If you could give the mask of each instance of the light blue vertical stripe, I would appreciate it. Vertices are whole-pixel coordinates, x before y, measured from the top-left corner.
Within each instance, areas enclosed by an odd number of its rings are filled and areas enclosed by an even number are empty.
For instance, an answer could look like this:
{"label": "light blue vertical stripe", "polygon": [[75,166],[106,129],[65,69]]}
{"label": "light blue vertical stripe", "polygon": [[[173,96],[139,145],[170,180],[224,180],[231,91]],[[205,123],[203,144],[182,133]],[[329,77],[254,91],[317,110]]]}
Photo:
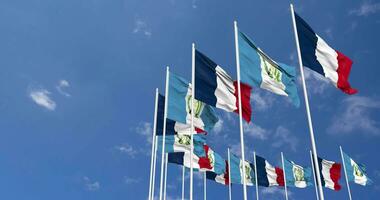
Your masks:
{"label": "light blue vertical stripe", "polygon": [[240,171],[240,158],[239,158],[233,154],[230,154],[230,162],[232,162],[228,164],[230,164],[230,169],[231,173],[230,175],[231,183],[240,184],[242,183],[242,177]]}
{"label": "light blue vertical stripe", "polygon": [[188,90],[188,82],[184,79],[172,73],[170,73],[169,78],[169,85],[168,106],[168,113],[167,118],[176,121],[187,124],[186,123],[186,118],[187,114],[186,107],[186,97]]}

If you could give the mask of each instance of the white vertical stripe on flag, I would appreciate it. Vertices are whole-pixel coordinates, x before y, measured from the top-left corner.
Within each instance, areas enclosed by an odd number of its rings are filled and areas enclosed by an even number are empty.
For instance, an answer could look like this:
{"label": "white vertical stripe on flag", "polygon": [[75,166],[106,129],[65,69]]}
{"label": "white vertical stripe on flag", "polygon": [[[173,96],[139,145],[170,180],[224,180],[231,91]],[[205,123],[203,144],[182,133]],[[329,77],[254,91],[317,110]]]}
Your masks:
{"label": "white vertical stripe on flag", "polygon": [[321,65],[325,74],[326,79],[327,77],[337,88],[338,76],[337,70],[338,68],[338,62],[337,58],[338,56],[337,52],[328,45],[322,38],[317,35],[316,35],[318,39],[317,41],[317,45],[315,54],[318,61]]}
{"label": "white vertical stripe on flag", "polygon": [[280,185],[277,182],[277,175],[274,167],[267,161],[265,161],[265,167],[266,171],[269,184],[269,186],[275,186]]}
{"label": "white vertical stripe on flag", "polygon": [[215,69],[216,73],[217,87],[214,94],[215,94],[217,100],[216,107],[227,111],[230,112],[237,110],[236,104],[237,100],[236,96],[234,95],[235,93],[235,88],[233,84],[233,79],[219,66],[218,65]]}
{"label": "white vertical stripe on flag", "polygon": [[325,182],[325,187],[329,188],[333,190],[335,190],[334,184],[335,186],[335,184],[331,178],[330,174],[330,170],[335,162],[329,161],[323,159],[322,162],[322,171],[323,178]]}
{"label": "white vertical stripe on flag", "polygon": [[350,163],[353,169],[352,171],[353,173],[354,178],[354,182],[356,183],[364,186],[367,185],[367,180],[368,182],[367,176],[363,173],[360,174],[360,175],[355,172],[355,166],[359,167],[358,166],[357,163],[353,160],[350,158]]}

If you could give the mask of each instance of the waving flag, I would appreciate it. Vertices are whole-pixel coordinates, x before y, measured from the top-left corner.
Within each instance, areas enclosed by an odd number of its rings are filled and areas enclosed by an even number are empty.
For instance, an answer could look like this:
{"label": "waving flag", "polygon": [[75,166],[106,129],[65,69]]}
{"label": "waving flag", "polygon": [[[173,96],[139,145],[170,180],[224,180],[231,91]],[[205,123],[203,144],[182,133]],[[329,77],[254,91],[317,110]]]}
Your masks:
{"label": "waving flag", "polygon": [[[231,183],[242,184],[243,184],[243,178],[241,177],[245,177],[247,186],[253,186],[255,183],[255,178],[254,165],[246,161],[243,163],[243,161],[238,157],[233,154],[230,154],[230,162],[231,168],[230,166],[231,174]],[[243,167],[244,165],[246,173],[244,176],[243,173]]]}
{"label": "waving flag", "polygon": [[284,186],[284,176],[283,171],[281,168],[277,167],[273,167],[268,161],[261,157],[256,155],[256,163],[257,175],[258,185],[266,187],[275,186]]}
{"label": "waving flag", "polygon": [[[187,152],[180,152],[168,153],[168,162],[171,163],[184,166],[188,168],[190,168],[191,162],[190,155],[190,151],[185,151]],[[199,157],[194,154],[193,155],[193,161],[192,159],[194,169],[200,169],[201,165],[199,163]]]}
{"label": "waving flag", "polygon": [[331,161],[326,160],[318,157],[318,165],[321,172],[321,176],[322,186],[323,186],[330,189],[335,190],[337,191],[341,189],[341,185],[339,184],[339,180],[341,177],[341,165],[342,164]]}
{"label": "waving flag", "polygon": [[349,76],[351,71],[352,61],[346,56],[340,52],[335,50],[328,45],[320,36],[316,34],[310,26],[300,17],[295,13],[295,15],[297,30],[301,52],[303,65],[309,68],[325,77],[334,84],[334,86],[338,88],[344,92],[351,95],[357,93],[357,90],[351,87],[348,81]]}
{"label": "waving flag", "polygon": [[206,171],[206,178],[210,180],[212,180],[218,183],[225,185],[229,185],[229,178],[228,167],[228,163],[229,162],[225,161],[226,165],[226,167],[223,173],[222,174],[218,174],[214,172],[208,171]]}
{"label": "waving flag", "polygon": [[291,67],[281,63],[277,63],[273,60],[260,49],[256,47],[254,43],[243,32],[239,32],[238,40],[239,44],[240,70],[241,68],[241,81],[251,86],[254,86],[262,88],[279,95],[288,96],[291,100],[293,104],[297,107],[299,106],[300,102],[297,91],[296,82],[296,72],[294,67]]}
{"label": "waving flag", "polygon": [[[168,119],[166,121],[166,135],[173,135],[178,133],[181,134],[185,134],[190,135],[191,133],[191,128],[190,124],[185,124]],[[165,98],[163,95],[159,94],[158,102],[157,115],[157,123],[156,121],[157,126],[156,131],[156,135],[161,136],[163,135],[163,128],[164,114]],[[195,127],[195,132],[198,133],[205,133],[202,129]]]}
{"label": "waving flag", "polygon": [[[228,112],[234,112],[239,113],[238,98],[238,93],[237,82],[233,80],[227,72],[209,58],[200,52],[196,50],[195,53],[195,98],[207,104],[224,110]],[[250,99],[251,87],[241,82],[241,89],[243,117],[247,122],[250,122],[252,113],[251,110]]]}
{"label": "waving flag", "polygon": [[208,145],[204,144],[203,146],[205,155],[201,155],[196,152],[195,153],[199,158],[199,162],[202,167],[199,169],[202,171],[209,171],[214,172],[217,174],[221,174],[225,172],[226,166],[225,160],[218,154],[211,149]]}
{"label": "waving flag", "polygon": [[[191,86],[187,80],[172,73],[169,75],[168,110],[168,118],[175,121],[185,124],[191,124],[191,103],[190,105],[191,97]],[[215,112],[211,106],[207,105],[201,101],[195,100],[194,103],[195,114],[194,121],[194,126],[199,128],[208,132],[213,128],[218,120]]]}
{"label": "waving flag", "polygon": [[[190,141],[191,143],[191,137],[190,135],[182,134],[177,134],[175,135],[169,135],[165,136],[165,151],[166,153],[177,152],[186,152],[186,151],[190,152],[191,148]],[[198,155],[199,156],[206,156],[205,152],[204,147],[203,147],[206,142],[206,139],[204,135],[199,135],[199,134],[193,136],[194,143],[194,153]],[[158,148],[161,149],[162,145],[163,136],[158,136]]]}
{"label": "waving flag", "polygon": [[345,153],[343,151],[343,163],[345,166],[347,174],[348,181],[352,181],[356,183],[364,186],[372,184],[372,180],[368,178],[365,167],[362,165],[358,164],[351,158]]}
{"label": "waving flag", "polygon": [[312,169],[308,167],[303,167],[294,163],[295,162],[285,159],[284,160],[286,179],[287,186],[293,186],[299,188],[304,188],[308,186],[313,185],[312,182]]}

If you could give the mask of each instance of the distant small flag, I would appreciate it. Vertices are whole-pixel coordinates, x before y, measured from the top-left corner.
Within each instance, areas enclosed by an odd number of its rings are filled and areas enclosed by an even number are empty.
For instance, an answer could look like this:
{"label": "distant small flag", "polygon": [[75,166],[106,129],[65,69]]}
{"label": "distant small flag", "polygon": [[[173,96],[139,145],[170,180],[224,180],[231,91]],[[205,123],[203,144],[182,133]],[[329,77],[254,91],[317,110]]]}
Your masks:
{"label": "distant small flag", "polygon": [[313,185],[312,181],[313,181],[312,173],[312,169],[309,167],[303,167],[294,163],[295,162],[285,159],[284,160],[286,179],[287,186],[291,186],[299,188],[304,188],[308,186]]}
{"label": "distant small flag", "polygon": [[329,161],[318,157],[318,165],[321,173],[321,177],[322,185],[323,186],[330,189],[335,190],[337,191],[341,189],[341,184],[340,186],[339,181],[341,177],[341,164],[333,161]]}
{"label": "distant small flag", "polygon": [[[181,134],[178,134],[174,135],[169,135],[165,136],[165,151],[166,153],[177,152],[184,152],[189,151],[190,153],[191,147],[191,135]],[[199,156],[206,156],[203,145],[206,143],[206,139],[204,135],[198,134],[197,135],[193,135],[193,139],[194,141],[193,145],[194,149],[194,153],[198,155]],[[163,136],[158,136],[158,149],[161,149],[162,145]]]}
{"label": "distant small flag", "polygon": [[363,165],[359,164],[358,164],[350,157],[347,154],[343,152],[344,162],[345,167],[346,169],[348,181],[351,181],[364,186],[372,184],[372,180],[368,178],[366,171],[366,169]]}
{"label": "distant small flag", "polygon": [[[173,135],[178,133],[181,134],[188,134],[188,136],[191,132],[191,128],[190,124],[185,124],[171,120],[172,119],[166,119],[166,135]],[[165,98],[163,95],[159,94],[158,102],[156,127],[156,135],[163,135],[163,128],[164,114]],[[205,133],[204,131],[199,128],[195,127],[195,132],[198,133]]]}
{"label": "distant small flag", "polygon": [[[185,79],[174,74],[170,73],[169,77],[168,106],[168,114],[167,118],[185,124],[191,124],[191,118],[191,85]],[[194,121],[194,126],[199,128],[208,132],[212,129],[219,120],[214,110],[211,106],[207,105],[201,101],[195,100],[194,103],[195,114]]]}
{"label": "distant small flag", "polygon": [[297,30],[301,52],[303,65],[309,68],[327,78],[331,82],[338,88],[344,92],[351,95],[357,93],[357,90],[351,87],[348,81],[351,69],[352,63],[351,59],[346,56],[340,52],[335,50],[328,45],[320,36],[316,34],[313,30],[301,17],[294,13],[295,15]]}
{"label": "distant small flag", "polygon": [[284,176],[283,171],[281,168],[277,167],[273,167],[267,160],[262,157],[256,155],[256,163],[257,175],[258,185],[261,186],[267,187],[274,186],[284,186]]}
{"label": "distant small flag", "polygon": [[277,63],[273,60],[254,44],[254,42],[243,33],[239,31],[239,53],[240,61],[241,77],[241,81],[251,86],[256,86],[274,93],[279,95],[288,96],[296,107],[299,107],[300,102],[297,91],[296,82],[296,72],[294,67],[291,67],[281,63]]}
{"label": "distant small flag", "polygon": [[220,174],[224,173],[226,166],[225,160],[218,154],[211,149],[208,145],[204,144],[204,146],[203,144],[205,156],[201,155],[199,155],[196,151],[195,153],[199,158],[199,162],[201,166],[200,171],[209,171],[217,173],[215,174]]}
{"label": "distant small flag", "polygon": [[[180,152],[168,153],[168,162],[171,163],[184,166],[188,168],[190,168],[191,162],[190,155],[190,151],[185,151],[187,152]],[[194,169],[200,169],[199,158],[199,157],[194,154],[193,155],[193,161],[192,159]]]}
{"label": "distant small flag", "polygon": [[[195,98],[207,104],[224,110],[228,112],[234,112],[239,113],[238,98],[238,92],[237,81],[234,81],[228,73],[222,68],[209,58],[200,52],[196,50],[195,53]],[[252,118],[251,116],[252,114],[250,102],[251,87],[241,82],[242,110],[243,118],[248,122],[250,122]]]}
{"label": "distant small flag", "polygon": [[208,171],[206,171],[206,178],[210,180],[212,180],[218,183],[225,185],[229,185],[229,178],[228,167],[228,163],[229,162],[225,161],[226,165],[226,167],[223,173],[222,174],[218,174],[214,172]]}
{"label": "distant small flag", "polygon": [[[253,186],[255,183],[255,178],[254,165],[246,161],[241,160],[240,158],[233,154],[230,154],[230,161],[231,179],[231,183],[239,184],[243,184],[243,177],[245,177],[247,186]],[[243,173],[243,167],[244,165],[246,174],[244,176]]]}

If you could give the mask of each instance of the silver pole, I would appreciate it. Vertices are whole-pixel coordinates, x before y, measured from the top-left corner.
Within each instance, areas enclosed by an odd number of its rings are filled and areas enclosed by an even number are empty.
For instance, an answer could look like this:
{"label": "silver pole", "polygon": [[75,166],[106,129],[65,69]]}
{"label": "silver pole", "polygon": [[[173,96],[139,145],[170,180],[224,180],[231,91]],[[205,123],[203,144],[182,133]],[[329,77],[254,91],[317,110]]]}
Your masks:
{"label": "silver pole", "polygon": [[352,200],[351,192],[350,190],[350,186],[348,180],[347,173],[345,165],[345,162],[343,154],[342,148],[340,145],[340,150],[342,161],[343,166],[345,175],[346,185],[347,183],[347,188],[349,196],[349,199]]}
{"label": "silver pole", "polygon": [[[318,163],[317,152],[314,135],[312,122],[310,110],[309,105],[307,90],[304,75],[303,66],[300,48],[295,18],[294,9],[292,4],[290,4],[292,18],[294,31],[295,38],[296,42],[298,57],[300,71],[301,75],[302,83],[304,94],[305,103],[307,116],[309,128],[312,147],[312,151],[314,156],[314,159],[315,163]],[[324,200],[324,198],[322,186],[320,176],[320,172],[319,168],[316,168],[316,172],[318,184],[319,191],[321,200]]]}
{"label": "silver pole", "polygon": [[206,170],[204,173],[204,200],[207,200],[207,188],[206,183],[207,185],[206,174]]}
{"label": "silver pole", "polygon": [[164,169],[165,157],[164,159],[165,151],[165,145],[166,131],[166,127],[167,109],[168,102],[169,86],[169,67],[167,67],[166,72],[166,77],[165,96],[165,105],[164,110],[163,129],[163,134],[161,158],[161,168],[160,187],[160,191],[159,200],[162,200],[163,194],[162,196],[163,190]]}
{"label": "silver pole", "polygon": [[286,179],[286,175],[285,168],[284,159],[283,152],[281,152],[282,165],[284,178],[284,181],[285,195],[286,198],[284,199],[288,200],[287,184]]}
{"label": "silver pole", "polygon": [[193,150],[194,146],[193,141],[194,125],[194,104],[195,86],[195,45],[196,44],[192,43],[192,76],[191,101],[191,143],[190,141],[191,146],[190,159],[190,200],[193,200]]}
{"label": "silver pole", "polygon": [[155,138],[154,156],[153,171],[152,185],[152,189],[151,200],[155,199],[154,198],[155,190],[155,183],[156,169],[157,153],[157,148],[158,144],[157,135]]}
{"label": "silver pole", "polygon": [[185,183],[185,169],[186,169],[184,165],[182,167],[182,200],[184,200],[185,186],[184,187]]}
{"label": "silver pole", "polygon": [[256,156],[256,152],[254,150],[254,163],[255,177],[256,193],[256,200],[259,200],[259,196],[258,183],[257,168]]}
{"label": "silver pole", "polygon": [[[237,75],[238,91],[239,111],[239,120],[240,132],[240,136],[241,150],[242,160],[245,161],[244,140],[243,126],[242,109],[241,91],[240,80],[240,62],[239,53],[238,34],[238,30],[237,23],[238,22],[234,21],[234,28],[235,40],[236,60]],[[244,200],[247,200],[247,193],[246,180],[247,179],[243,178],[243,194]],[[243,167],[243,173],[245,177],[246,171],[244,165]]]}
{"label": "silver pole", "polygon": [[228,176],[229,180],[229,200],[232,200],[232,190],[231,175],[231,169],[230,154],[230,150],[228,147],[227,151],[228,149],[228,170],[229,178]]}
{"label": "silver pole", "polygon": [[154,185],[153,180],[153,176],[156,174],[153,174],[153,167],[155,160],[154,161],[155,153],[155,144],[156,130],[156,126],[158,101],[158,88],[156,88],[155,101],[154,118],[153,126],[152,141],[151,159],[150,174],[149,192],[149,197],[147,198],[152,200],[152,192]]}
{"label": "silver pole", "polygon": [[318,187],[315,174],[315,169],[312,153],[310,150],[310,156],[312,167],[313,177],[315,188],[315,189],[317,200],[319,200]]}

